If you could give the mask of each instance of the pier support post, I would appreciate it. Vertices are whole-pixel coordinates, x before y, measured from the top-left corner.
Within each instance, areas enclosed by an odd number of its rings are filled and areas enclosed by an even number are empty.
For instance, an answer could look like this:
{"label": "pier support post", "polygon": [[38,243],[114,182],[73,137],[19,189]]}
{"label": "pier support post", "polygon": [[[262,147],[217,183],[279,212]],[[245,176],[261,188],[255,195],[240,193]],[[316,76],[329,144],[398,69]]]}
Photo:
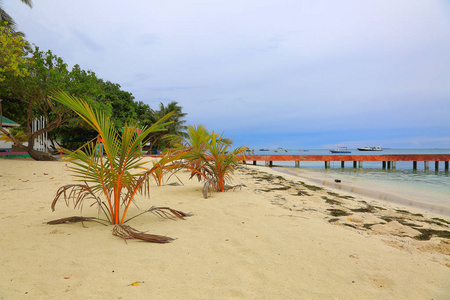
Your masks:
{"label": "pier support post", "polygon": [[330,168],[330,161],[325,161],[325,169]]}
{"label": "pier support post", "polygon": [[341,168],[345,168],[345,161],[341,161]]}
{"label": "pier support post", "polygon": [[353,161],[353,168],[357,168],[357,161]]}
{"label": "pier support post", "polygon": [[388,161],[387,164],[387,169],[391,169],[391,161]]}
{"label": "pier support post", "polygon": [[417,168],[417,161],[413,161],[413,170],[416,170]]}
{"label": "pier support post", "polygon": [[269,167],[269,161],[265,161],[265,166],[268,167]]}
{"label": "pier support post", "polygon": [[256,161],[253,161],[253,165],[256,165]]}
{"label": "pier support post", "polygon": [[363,166],[363,161],[359,161],[359,168],[362,168]]}
{"label": "pier support post", "polygon": [[295,167],[298,168],[300,167],[300,161],[295,161]]}
{"label": "pier support post", "polygon": [[445,166],[444,168],[447,172],[449,169],[449,161],[445,161]]}
{"label": "pier support post", "polygon": [[386,161],[383,161],[382,164],[382,169],[386,169]]}
{"label": "pier support post", "polygon": [[435,170],[438,171],[439,169],[439,161],[435,161]]}
{"label": "pier support post", "polygon": [[429,169],[429,162],[428,161],[424,161],[424,169],[427,170]]}
{"label": "pier support post", "polygon": [[392,161],[392,169],[396,169],[396,161]]}

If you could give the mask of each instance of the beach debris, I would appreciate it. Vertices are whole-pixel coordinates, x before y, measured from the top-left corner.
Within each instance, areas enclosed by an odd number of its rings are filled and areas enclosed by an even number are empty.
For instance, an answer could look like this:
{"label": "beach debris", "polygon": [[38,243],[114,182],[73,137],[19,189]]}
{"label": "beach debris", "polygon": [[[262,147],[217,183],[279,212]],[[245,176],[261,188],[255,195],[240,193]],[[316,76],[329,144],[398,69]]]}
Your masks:
{"label": "beach debris", "polygon": [[352,196],[346,195],[344,196],[337,193],[328,191],[327,193],[331,196],[338,197],[336,198],[349,199],[354,199],[354,197]]}
{"label": "beach debris", "polygon": [[352,254],[348,256],[355,259],[359,259],[359,255],[357,254]]}
{"label": "beach debris", "polygon": [[86,227],[83,222],[86,221],[93,221],[101,224],[107,226],[107,225],[101,222],[100,219],[99,219],[95,217],[87,217],[75,216],[71,216],[73,217],[68,217],[55,220],[53,220],[46,223],[49,225],[54,225],[68,223],[72,223],[81,222],[84,228],[85,227]]}
{"label": "beach debris", "polygon": [[374,207],[370,205],[365,206],[367,207],[352,209],[350,210],[354,212],[370,213],[374,213],[376,211],[375,207]]}
{"label": "beach debris", "polygon": [[326,210],[330,211],[330,215],[337,217],[342,216],[348,216],[352,214],[339,209],[328,209]]}
{"label": "beach debris", "polygon": [[118,237],[122,238],[126,241],[128,239],[137,239],[148,242],[157,243],[169,243],[176,239],[165,236],[150,234],[140,231],[137,230],[128,225],[120,224],[114,226],[112,234]]}
{"label": "beach debris", "polygon": [[261,190],[264,192],[276,191],[280,191],[287,190],[291,188],[291,186],[284,186],[280,187],[274,187]]}
{"label": "beach debris", "polygon": [[321,187],[316,186],[312,185],[304,184],[306,183],[301,182],[304,187],[312,191],[319,191],[324,189]]}
{"label": "beach debris", "polygon": [[450,239],[450,231],[444,230],[423,229],[419,228],[413,228],[415,229],[420,232],[421,232],[421,234],[413,237],[415,239],[424,241],[425,240],[430,240],[432,236],[436,236],[441,238]]}
{"label": "beach debris", "polygon": [[129,286],[139,286],[140,283],[145,283],[142,281],[143,282],[137,281],[128,285]]}
{"label": "beach debris", "polygon": [[227,191],[232,189],[233,191],[239,188],[240,189],[242,189],[242,187],[246,187],[246,185],[244,184],[240,184],[232,186],[230,185],[225,185],[224,187],[224,191]]}
{"label": "beach debris", "polygon": [[337,183],[341,183],[341,180],[339,179],[335,179],[336,184]]}
{"label": "beach debris", "polygon": [[193,214],[191,213],[185,213],[181,211],[169,208],[170,207],[158,207],[152,206],[151,208],[126,220],[124,223],[125,223],[141,215],[149,212],[154,214],[157,216],[162,218],[174,220],[179,219],[185,220],[185,217],[193,216]]}
{"label": "beach debris", "polygon": [[343,204],[339,201],[329,198],[326,196],[322,196],[320,197],[326,201],[326,203],[333,205],[339,205]]}
{"label": "beach debris", "polygon": [[297,193],[298,194],[291,194],[294,196],[312,196],[307,192],[302,190],[298,190]]}
{"label": "beach debris", "polygon": [[204,198],[206,199],[210,196],[212,191],[214,191],[214,183],[210,180],[206,180],[203,186],[202,193]]}

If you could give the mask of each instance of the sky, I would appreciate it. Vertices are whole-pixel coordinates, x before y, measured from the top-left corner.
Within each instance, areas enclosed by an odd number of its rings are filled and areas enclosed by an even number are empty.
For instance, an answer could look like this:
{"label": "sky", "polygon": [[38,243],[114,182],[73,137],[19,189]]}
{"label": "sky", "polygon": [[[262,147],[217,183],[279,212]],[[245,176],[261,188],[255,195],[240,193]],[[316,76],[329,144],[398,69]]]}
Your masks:
{"label": "sky", "polygon": [[167,1],[145,0],[34,0],[32,9],[17,0],[3,1],[3,7],[16,21],[28,40],[45,51],[49,49],[71,66],[79,64],[82,69],[94,71],[98,77],[121,85],[122,90],[132,93],[136,101],[141,101],[157,109],[160,103],[175,101],[183,107],[188,125],[202,125],[233,140],[235,146],[247,146],[251,148],[324,149],[346,146],[352,148],[367,146],[379,146],[393,148],[450,148],[450,1],[446,0],[240,0],[179,0]]}

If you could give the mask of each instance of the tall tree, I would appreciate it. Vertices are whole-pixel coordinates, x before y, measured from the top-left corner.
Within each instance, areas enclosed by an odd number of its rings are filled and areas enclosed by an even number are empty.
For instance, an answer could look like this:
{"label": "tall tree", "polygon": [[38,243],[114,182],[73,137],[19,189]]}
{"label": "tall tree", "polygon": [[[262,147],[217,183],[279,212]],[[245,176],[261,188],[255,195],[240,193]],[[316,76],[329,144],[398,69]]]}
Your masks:
{"label": "tall tree", "polygon": [[5,80],[5,76],[23,77],[29,74],[26,68],[21,67],[25,61],[25,56],[27,52],[27,47],[28,43],[20,36],[16,36],[12,33],[10,28],[0,25],[0,82]]}
{"label": "tall tree", "polygon": [[121,86],[119,84],[115,84],[109,81],[104,82],[104,81],[100,79],[99,84],[103,91],[104,95],[103,102],[107,103],[111,106],[112,110],[112,114],[111,116],[115,124],[119,128],[124,127],[126,123],[133,123],[137,121],[138,117],[137,110],[136,112],[137,106],[134,102],[134,97],[131,93],[121,90]]}
{"label": "tall tree", "polygon": [[186,130],[188,126],[185,126],[186,121],[183,118],[188,114],[182,112],[182,107],[178,105],[178,102],[172,101],[165,106],[163,103],[160,103],[159,110],[150,110],[144,117],[142,121],[143,125],[150,126],[169,113],[173,113],[172,117],[168,120],[172,122],[168,127],[166,132],[162,132],[152,133],[151,140],[152,146],[161,149],[163,149],[169,146],[169,139],[165,139],[165,137],[174,135],[183,137],[187,136]]}
{"label": "tall tree", "polygon": [[[29,75],[24,77],[16,76],[6,76],[4,81],[0,82],[0,96],[4,101],[2,102],[4,111],[8,111],[9,116],[14,117],[15,121],[21,124],[28,139],[28,144],[24,145],[10,136],[16,146],[28,152],[34,160],[54,160],[50,154],[40,152],[34,149],[35,140],[38,136],[64,125],[79,125],[78,117],[67,107],[51,99],[51,95],[56,90],[65,90],[76,96],[84,97],[94,106],[101,107],[105,112],[110,113],[110,107],[93,100],[102,98],[102,90],[98,84],[98,79],[93,72],[81,70],[77,64],[70,71],[65,62],[50,51],[44,52],[35,47],[23,65],[28,71]],[[45,127],[33,132],[32,125],[33,119],[44,117],[46,121]],[[0,127],[0,131],[9,136],[8,132]]]}

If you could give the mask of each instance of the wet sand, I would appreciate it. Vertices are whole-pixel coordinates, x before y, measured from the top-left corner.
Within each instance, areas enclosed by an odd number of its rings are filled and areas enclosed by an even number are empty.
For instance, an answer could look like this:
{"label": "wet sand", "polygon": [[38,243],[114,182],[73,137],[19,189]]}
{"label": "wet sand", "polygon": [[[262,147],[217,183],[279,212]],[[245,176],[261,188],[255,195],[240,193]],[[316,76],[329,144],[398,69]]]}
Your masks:
{"label": "wet sand", "polygon": [[[409,207],[411,209],[420,210],[423,212],[430,212],[447,218],[450,217],[450,205],[446,204],[448,200],[444,195],[422,190],[416,187],[410,188],[392,184],[388,184],[377,181],[358,178],[353,180],[347,178],[343,179],[341,175],[337,174],[329,174],[319,173],[306,169],[298,169],[282,167],[275,167],[274,170],[300,177],[321,186],[345,192],[355,196],[362,196],[371,199],[386,202],[386,204],[397,204]],[[339,182],[335,182],[335,179],[342,180]]]}

